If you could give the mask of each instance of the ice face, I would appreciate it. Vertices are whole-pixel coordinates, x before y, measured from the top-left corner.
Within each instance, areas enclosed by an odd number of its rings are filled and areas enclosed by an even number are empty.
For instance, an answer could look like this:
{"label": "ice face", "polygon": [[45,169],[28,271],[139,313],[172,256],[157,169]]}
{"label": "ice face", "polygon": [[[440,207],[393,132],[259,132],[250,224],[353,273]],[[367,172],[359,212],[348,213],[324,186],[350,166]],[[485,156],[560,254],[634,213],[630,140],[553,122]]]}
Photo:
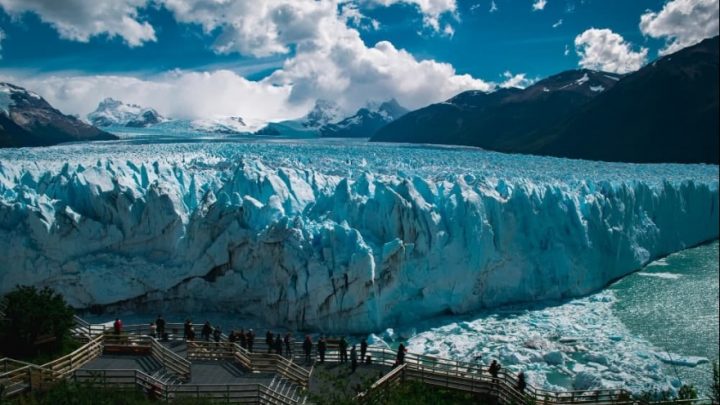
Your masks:
{"label": "ice face", "polygon": [[613,164],[490,153],[476,149],[322,142],[145,144],[136,146],[129,141],[94,145],[72,145],[42,149],[7,150],[0,152],[0,250],[6,255],[0,266],[0,294],[19,284],[51,285],[64,293],[73,306],[114,305],[134,309],[223,312],[259,317],[269,324],[328,331],[366,332],[409,323],[431,315],[468,312],[509,303],[563,298],[588,294],[660,256],[718,237],[718,166]]}

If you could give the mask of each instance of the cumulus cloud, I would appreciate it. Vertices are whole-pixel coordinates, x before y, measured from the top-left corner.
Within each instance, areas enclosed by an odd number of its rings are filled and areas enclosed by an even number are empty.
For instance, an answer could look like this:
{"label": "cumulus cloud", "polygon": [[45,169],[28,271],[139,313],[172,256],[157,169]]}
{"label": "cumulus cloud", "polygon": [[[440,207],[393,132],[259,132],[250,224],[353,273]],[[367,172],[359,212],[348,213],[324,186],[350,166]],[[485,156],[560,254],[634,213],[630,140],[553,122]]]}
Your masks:
{"label": "cumulus cloud", "polygon": [[718,35],[719,29],[719,4],[717,0],[673,0],[666,3],[660,12],[648,11],[641,16],[640,27],[643,34],[655,38],[666,38],[666,46],[659,51],[660,55],[665,55],[695,44],[706,38]]}
{"label": "cumulus cloud", "polygon": [[535,80],[527,78],[525,73],[518,74],[514,74],[509,71],[505,71],[502,76],[506,79],[497,86],[504,88],[525,88],[533,84]]}
{"label": "cumulus cloud", "polygon": [[423,20],[425,24],[433,29],[437,32],[440,32],[440,18],[443,14],[448,13],[455,15],[457,10],[456,0],[366,0],[367,2],[381,4],[379,5],[388,6],[399,3],[403,3],[416,6],[424,16]]}
{"label": "cumulus cloud", "polygon": [[626,42],[622,36],[608,29],[599,29],[591,28],[576,37],[574,41],[577,53],[580,58],[579,65],[584,68],[603,71],[623,74],[637,70],[644,65],[647,59],[648,49],[643,47],[638,51],[633,51],[630,43]]}
{"label": "cumulus cloud", "polygon": [[138,20],[138,10],[148,6],[148,0],[118,0],[108,1],[86,0],[0,0],[0,6],[11,16],[18,17],[27,12],[32,12],[38,15],[40,19],[54,27],[62,38],[84,42],[88,42],[92,36],[105,35],[109,37],[120,37],[131,47],[139,46],[148,41],[156,41],[155,29],[147,22]]}
{"label": "cumulus cloud", "polygon": [[291,87],[274,86],[269,83],[250,81],[229,70],[219,70],[212,72],[195,72],[173,71],[142,79],[130,76],[114,75],[65,75],[55,74],[47,76],[28,75],[20,72],[1,74],[2,80],[12,82],[32,90],[43,96],[53,105],[60,108],[63,112],[83,116],[94,110],[103,98],[111,97],[127,102],[157,108],[162,114],[177,118],[195,118],[238,115],[264,120],[273,120],[302,115],[311,106],[295,103],[288,103]]}
{"label": "cumulus cloud", "polygon": [[[266,0],[262,1],[192,0],[154,0],[168,9],[178,22],[199,25],[204,31],[215,35],[214,48],[221,53],[239,53],[256,56],[294,53],[285,59],[280,69],[261,81],[249,81],[230,71],[199,72],[173,72],[141,79],[121,76],[85,76],[59,75],[48,77],[24,76],[19,83],[28,86],[69,112],[83,115],[94,109],[99,99],[108,96],[156,108],[171,116],[195,118],[217,115],[239,115],[245,117],[265,119],[296,118],[318,98],[336,100],[348,113],[370,101],[394,98],[407,107],[414,108],[442,100],[468,89],[492,90],[493,85],[466,74],[458,74],[452,65],[432,60],[422,60],[384,40],[370,47],[361,38],[357,26],[367,22],[357,8],[340,0]],[[422,12],[431,17],[456,10],[455,0],[418,0],[404,2],[416,4]],[[447,35],[453,35],[452,27],[446,24],[443,29]],[[389,5],[396,0],[367,0]]]}
{"label": "cumulus cloud", "polygon": [[547,0],[535,0],[532,5],[533,12],[534,11],[540,11],[544,9],[547,4]]}

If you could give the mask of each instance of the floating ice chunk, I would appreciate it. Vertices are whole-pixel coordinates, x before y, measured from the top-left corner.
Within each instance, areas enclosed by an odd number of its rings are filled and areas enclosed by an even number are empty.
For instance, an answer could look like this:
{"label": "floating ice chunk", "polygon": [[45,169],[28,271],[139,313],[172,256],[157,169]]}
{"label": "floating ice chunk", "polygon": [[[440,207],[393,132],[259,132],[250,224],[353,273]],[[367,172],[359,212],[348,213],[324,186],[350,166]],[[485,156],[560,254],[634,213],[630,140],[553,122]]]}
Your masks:
{"label": "floating ice chunk", "polygon": [[637,272],[638,275],[646,277],[653,277],[665,279],[677,279],[681,277],[681,275],[680,274],[665,272]]}
{"label": "floating ice chunk", "polygon": [[565,356],[562,352],[558,351],[554,351],[546,353],[543,356],[543,360],[547,363],[551,365],[560,365],[564,364],[565,360]]}
{"label": "floating ice chunk", "polygon": [[681,366],[694,367],[701,364],[708,363],[710,360],[704,357],[694,356],[684,356],[675,354],[671,354],[666,352],[655,352],[654,355],[663,362],[667,364],[677,365]]}
{"label": "floating ice chunk", "polygon": [[596,374],[589,371],[583,371],[576,374],[573,383],[573,388],[576,390],[589,390],[594,388],[598,388],[602,386],[602,380],[600,376]]}

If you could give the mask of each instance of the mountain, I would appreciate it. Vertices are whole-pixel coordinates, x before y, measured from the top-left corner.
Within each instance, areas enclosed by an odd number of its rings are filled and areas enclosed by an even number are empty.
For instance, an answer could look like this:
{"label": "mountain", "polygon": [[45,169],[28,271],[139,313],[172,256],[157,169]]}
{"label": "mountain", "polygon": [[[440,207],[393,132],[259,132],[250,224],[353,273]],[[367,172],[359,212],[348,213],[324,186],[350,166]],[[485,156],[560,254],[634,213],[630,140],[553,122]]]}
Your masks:
{"label": "mountain", "polygon": [[538,130],[520,151],[540,154],[597,160],[640,162],[719,163],[719,118],[718,111],[720,43],[717,36],[667,56],[663,57],[621,80],[615,87],[555,125]]}
{"label": "mountain", "polygon": [[391,122],[405,115],[408,111],[398,104],[397,100],[393,99],[376,106],[369,106],[365,108],[361,108],[357,113],[336,123],[329,123],[324,125],[319,128],[320,136],[325,137],[372,137],[378,129]]}
{"label": "mountain", "polygon": [[480,146],[487,149],[505,151],[512,151],[517,139],[521,139],[536,128],[546,126],[575,111],[583,104],[614,87],[621,77],[620,75],[584,70],[572,70],[549,77],[525,89],[507,88],[490,93],[479,91],[466,91],[442,103],[436,104],[411,112],[383,127],[373,136],[372,141],[431,143],[469,145]]}
{"label": "mountain", "polygon": [[139,128],[146,127],[167,121],[166,119],[155,110],[151,108],[145,108],[135,104],[126,104],[121,101],[110,98],[106,98],[100,102],[96,110],[86,116],[93,125],[100,127],[117,126],[122,126]]}
{"label": "mountain", "polygon": [[336,103],[327,100],[319,99],[309,113],[300,119],[288,120],[277,122],[269,123],[254,133],[256,135],[288,136],[297,137],[317,137],[319,128],[342,119],[340,107]]}
{"label": "mountain", "polygon": [[9,83],[0,82],[0,147],[47,146],[65,142],[103,140],[113,140],[118,138],[83,122],[75,117],[63,114],[52,106],[40,96],[35,93]]}
{"label": "mountain", "polygon": [[389,141],[471,145],[504,152],[536,154],[606,161],[647,162],[718,163],[718,36],[657,60],[636,72],[624,76],[584,70],[570,71],[553,76],[525,89],[502,89],[493,93],[465,92],[447,101],[412,112],[379,130],[371,141]]}

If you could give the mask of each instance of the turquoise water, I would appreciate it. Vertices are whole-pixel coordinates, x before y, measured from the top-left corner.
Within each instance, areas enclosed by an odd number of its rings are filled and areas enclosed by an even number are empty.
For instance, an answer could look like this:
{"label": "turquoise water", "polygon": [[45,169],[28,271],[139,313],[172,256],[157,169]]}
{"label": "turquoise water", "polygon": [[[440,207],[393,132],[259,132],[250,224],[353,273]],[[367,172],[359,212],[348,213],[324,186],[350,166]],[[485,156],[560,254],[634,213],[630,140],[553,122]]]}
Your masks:
{"label": "turquoise water", "polygon": [[[698,356],[717,361],[719,354],[719,259],[719,242],[715,241],[709,244],[679,252],[652,263],[641,271],[624,278],[611,286],[617,297],[613,312],[634,335],[638,335],[667,352],[684,356]],[[694,367],[665,364],[666,374],[679,377],[684,383],[691,383],[705,391],[710,383],[712,366],[709,362]]]}

